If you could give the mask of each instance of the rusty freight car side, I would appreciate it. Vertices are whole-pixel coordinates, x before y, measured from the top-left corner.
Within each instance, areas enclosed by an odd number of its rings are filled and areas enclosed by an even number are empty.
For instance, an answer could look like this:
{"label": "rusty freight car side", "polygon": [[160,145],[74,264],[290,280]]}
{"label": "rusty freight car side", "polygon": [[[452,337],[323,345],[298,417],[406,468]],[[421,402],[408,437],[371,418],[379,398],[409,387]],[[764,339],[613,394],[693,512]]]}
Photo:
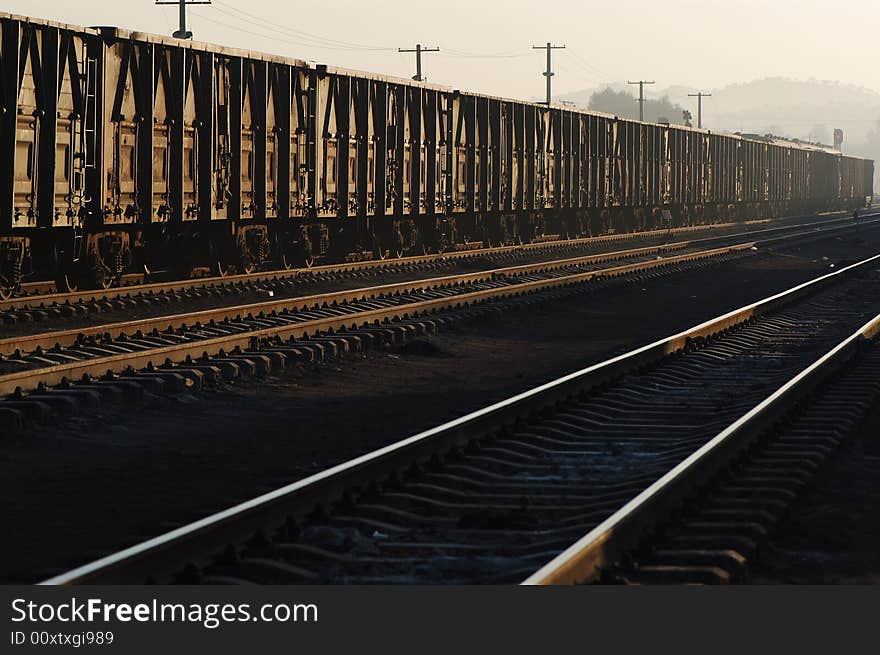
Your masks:
{"label": "rusty freight car side", "polygon": [[101,49],[97,32],[69,25],[0,14],[0,62],[3,107],[0,113],[0,155],[5,164],[0,181],[0,295],[8,296],[30,270],[39,269],[63,274],[68,263],[80,258],[93,257],[101,245],[88,230],[90,217],[94,217],[97,199],[90,194],[97,181],[96,161],[100,144],[101,70]]}
{"label": "rusty freight car side", "polygon": [[0,14],[1,155],[11,164],[0,177],[0,295],[12,294],[27,274],[54,276],[60,289],[113,285],[127,271],[171,270],[179,277],[208,266],[217,274],[268,267],[308,266],[318,258],[333,260],[375,258],[454,248],[643,230],[664,226],[858,207],[873,193],[873,162],[845,156],[827,148],[758,135],[726,134],[459,91],[441,86],[108,27],[90,29]]}

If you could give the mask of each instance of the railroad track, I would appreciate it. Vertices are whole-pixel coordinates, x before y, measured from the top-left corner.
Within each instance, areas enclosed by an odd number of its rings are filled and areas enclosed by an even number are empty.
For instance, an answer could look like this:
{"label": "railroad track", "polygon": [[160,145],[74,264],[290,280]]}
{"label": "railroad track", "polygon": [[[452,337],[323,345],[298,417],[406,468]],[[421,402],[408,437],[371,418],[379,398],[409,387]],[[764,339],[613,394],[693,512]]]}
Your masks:
{"label": "railroad track", "polygon": [[[168,289],[161,285],[155,290],[124,295],[98,300],[90,296],[88,301],[94,308],[119,309],[134,305],[142,308],[155,301],[164,305],[185,301],[193,293],[199,298],[207,294],[219,296],[223,294],[241,294],[247,291],[259,290],[261,297],[301,297],[307,284],[341,279],[333,276],[340,271],[312,271],[306,275],[293,275],[260,280],[254,284],[228,287],[211,286],[195,289]],[[706,240],[675,242],[617,251],[605,251],[594,254],[589,253],[569,258],[563,261],[578,261],[582,263],[598,263],[663,254],[702,244],[716,242],[716,238]],[[53,316],[68,317],[86,313],[90,310],[83,301],[77,304],[67,302],[59,304],[32,306],[16,308],[5,316],[6,322],[13,323],[21,318],[45,320]],[[434,273],[447,267],[441,261],[439,265],[411,268],[406,268],[401,265],[389,265],[382,276],[406,272]],[[476,273],[488,274],[501,269],[485,266],[493,260],[481,260],[476,267]],[[367,275],[352,275],[351,280],[359,281],[367,277],[379,276],[374,269]],[[555,260],[540,260],[531,266],[552,265]]]}
{"label": "railroad track", "polygon": [[[39,399],[63,404],[101,394],[102,389],[93,385],[98,378],[115,385],[121,372],[130,380],[137,371],[179,386],[201,386],[205,380],[239,376],[241,368],[264,373],[299,359],[318,359],[314,349],[330,345],[334,352],[359,347],[362,342],[379,340],[393,322],[398,330],[425,331],[425,316],[538,292],[742,254],[754,249],[804,239],[816,239],[852,227],[847,224],[705,250],[686,242],[598,255],[589,255],[553,261],[312,296],[273,300],[255,304],[0,339],[0,393],[16,403]],[[44,392],[60,385],[63,393],[49,399]],[[16,426],[24,423],[13,414],[7,418]],[[82,381],[87,387],[70,388],[75,381]],[[39,396],[24,397],[25,392],[40,392]],[[16,410],[8,401],[1,407]]]}
{"label": "railroad track", "polygon": [[[848,437],[857,433],[859,426],[880,399],[880,349],[869,344],[880,327],[874,319],[854,337],[854,342],[840,358],[851,357],[850,361],[827,362],[828,378],[812,392],[795,389],[781,393],[777,402],[791,405],[800,398],[802,405],[785,416],[781,425],[760,432],[760,427],[746,425],[728,436],[732,439],[748,439],[749,433],[759,436],[750,449],[725,468],[698,485],[699,495],[685,493],[681,495],[681,509],[664,515],[649,508],[650,500],[637,512],[644,513],[643,537],[633,541],[631,547],[622,544],[618,561],[605,560],[600,580],[615,584],[679,583],[719,584],[749,581],[751,563],[756,561],[765,540],[786,516],[791,505],[821,472],[822,467]],[[692,489],[698,484],[692,477],[688,484]],[[697,475],[693,469],[682,473],[689,476]],[[627,520],[642,521],[634,515]]]}
{"label": "railroad track", "polygon": [[369,329],[416,320],[436,313],[592,281],[738,254],[753,248],[751,242],[719,249],[699,250],[658,259],[651,249],[635,262],[607,266],[586,257],[582,258],[425,280],[243,306],[7,339],[0,341],[0,351],[9,353],[0,363],[0,394],[13,394],[16,401],[23,400],[20,393],[62,384],[69,395],[69,382],[103,376],[109,372],[146,370],[152,374],[156,365],[164,364],[162,376],[181,376],[198,385],[208,368],[221,362],[229,364],[229,353],[238,358],[264,362],[252,364],[268,370],[292,355],[303,358],[305,348],[329,339],[340,344],[350,336],[359,341]]}
{"label": "railroad track", "polygon": [[[775,450],[764,434],[798,408],[798,402],[820,392],[838,409],[840,395],[863,387],[878,359],[872,341],[880,330],[880,257],[876,256],[514,397],[46,581],[50,584],[172,582],[191,583],[376,583],[558,583],[589,582],[630,563],[626,556],[656,534],[658,526],[681,517],[680,508],[720,475],[745,475],[727,488],[766,505],[781,497],[774,485],[813,456],[801,451],[802,443],[783,439]],[[713,495],[699,506],[719,520]],[[831,383],[849,364],[845,388]],[[745,453],[748,463],[728,474],[729,467],[742,461]],[[717,528],[701,529],[698,521],[696,539]]]}
{"label": "railroad track", "polygon": [[748,582],[750,564],[756,560],[766,539],[825,464],[880,401],[880,314],[867,322],[672,469],[528,579],[526,584],[558,584],[596,582],[615,584],[720,584]]}
{"label": "railroad track", "polygon": [[[135,297],[139,303],[154,299],[159,303],[176,302],[211,295],[244,295],[255,292],[288,293],[310,283],[339,279],[360,279],[391,274],[441,270],[489,262],[501,263],[563,253],[595,254],[623,244],[640,242],[661,246],[673,236],[708,234],[704,241],[740,235],[764,235],[801,230],[811,226],[847,224],[851,219],[846,217],[818,216],[809,222],[802,217],[776,220],[782,225],[756,230],[743,230],[773,223],[768,219],[739,223],[729,223],[706,226],[694,226],[652,231],[489,248],[483,248],[375,261],[371,260],[313,267],[308,269],[275,270],[248,274],[147,283],[142,282],[143,276],[130,276],[125,279],[136,282],[113,288],[62,293],[55,292],[50,282],[25,283],[22,294],[0,301],[0,322],[12,323],[80,313],[90,313],[123,307]],[[867,219],[875,214],[865,214]]]}

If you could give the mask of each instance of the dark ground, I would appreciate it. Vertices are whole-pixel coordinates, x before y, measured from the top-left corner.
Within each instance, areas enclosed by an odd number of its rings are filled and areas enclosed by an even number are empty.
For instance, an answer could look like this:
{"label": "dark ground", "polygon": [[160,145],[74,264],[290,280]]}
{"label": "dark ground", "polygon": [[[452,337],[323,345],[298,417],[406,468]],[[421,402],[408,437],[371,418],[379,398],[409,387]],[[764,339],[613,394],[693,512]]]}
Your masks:
{"label": "dark ground", "polygon": [[859,238],[839,238],[664,277],[640,284],[622,285],[558,306],[548,304],[442,334],[402,350],[291,372],[278,379],[225,390],[180,397],[133,416],[102,407],[104,414],[69,421],[62,427],[5,439],[0,456],[0,519],[5,537],[0,542],[0,582],[29,582],[39,580],[409,435],[653,339],[658,338],[793,285],[880,251],[880,230],[865,230]]}
{"label": "dark ground", "polygon": [[880,584],[880,408],[875,408],[875,412],[829,464],[819,484],[814,484],[794,506],[790,515],[780,526],[752,569],[752,582],[772,584]]}

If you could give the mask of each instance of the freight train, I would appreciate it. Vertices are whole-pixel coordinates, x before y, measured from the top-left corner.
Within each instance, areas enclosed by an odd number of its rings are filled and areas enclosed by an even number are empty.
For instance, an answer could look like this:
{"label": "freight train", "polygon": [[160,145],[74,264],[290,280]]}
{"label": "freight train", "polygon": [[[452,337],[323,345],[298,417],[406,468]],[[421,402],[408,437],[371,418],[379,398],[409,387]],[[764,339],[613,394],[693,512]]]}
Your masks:
{"label": "freight train", "polygon": [[285,58],[105,27],[85,28],[0,13],[0,295],[11,295],[28,275],[54,278],[60,290],[114,285],[127,272],[169,272],[182,276],[211,269],[216,273],[311,265],[314,261],[377,258],[456,248],[649,229],[657,227],[860,207],[872,193],[873,163],[818,146],[761,137],[641,122],[565,107],[523,102]]}

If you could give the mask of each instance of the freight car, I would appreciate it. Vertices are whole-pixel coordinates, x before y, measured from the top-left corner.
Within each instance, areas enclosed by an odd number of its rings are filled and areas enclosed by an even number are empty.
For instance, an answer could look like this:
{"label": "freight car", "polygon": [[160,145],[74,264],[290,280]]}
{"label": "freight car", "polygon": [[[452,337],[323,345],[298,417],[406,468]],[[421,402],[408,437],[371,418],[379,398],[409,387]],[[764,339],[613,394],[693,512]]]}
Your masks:
{"label": "freight car", "polygon": [[201,266],[220,274],[266,266],[309,266],[315,259],[380,258],[418,251],[441,251],[465,243],[497,244],[739,218],[859,207],[872,192],[873,163],[823,148],[784,141],[641,122],[572,109],[510,100],[283,58],[104,27],[89,29],[0,13],[0,241],[0,295],[12,294],[26,275],[54,277],[60,290],[115,284],[124,272],[166,270],[183,277]]}

